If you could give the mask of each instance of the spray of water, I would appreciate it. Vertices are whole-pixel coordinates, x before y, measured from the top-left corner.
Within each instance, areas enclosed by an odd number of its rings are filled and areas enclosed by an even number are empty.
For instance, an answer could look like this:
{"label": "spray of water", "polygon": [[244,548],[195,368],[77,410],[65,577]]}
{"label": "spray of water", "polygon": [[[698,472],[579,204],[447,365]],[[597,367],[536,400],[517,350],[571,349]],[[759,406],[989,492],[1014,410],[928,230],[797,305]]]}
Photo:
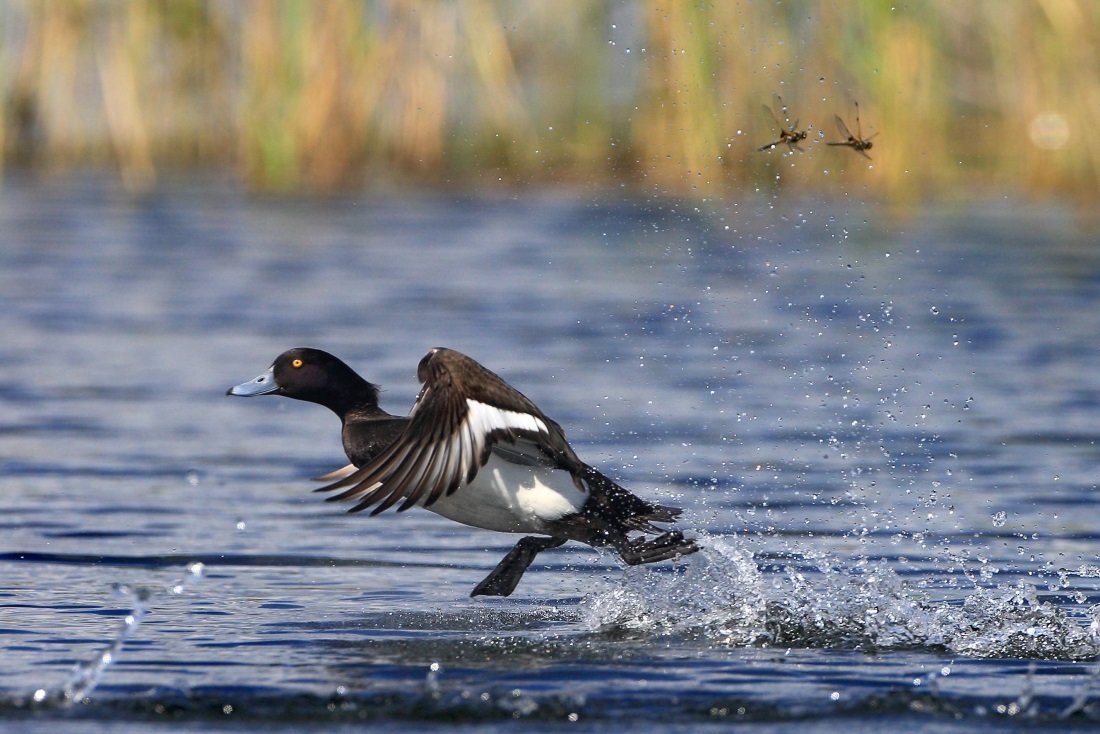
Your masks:
{"label": "spray of water", "polygon": [[1040,600],[1034,587],[1022,583],[1003,588],[975,587],[960,600],[942,601],[903,580],[884,562],[861,561],[847,566],[810,551],[802,554],[798,567],[789,566],[780,571],[761,571],[750,549],[736,537],[702,538],[703,551],[690,559],[682,574],[660,574],[641,567],[630,569],[613,586],[588,597],[583,605],[584,622],[595,631],[630,631],[702,638],[713,644],[854,649],[871,651],[925,649],[976,658],[1088,659],[1100,656],[1100,643],[1094,629],[1075,620],[1065,610]]}
{"label": "spray of water", "polygon": [[34,703],[43,705],[67,706],[87,700],[110,665],[116,660],[127,642],[136,632],[157,599],[166,595],[179,595],[199,583],[205,572],[204,564],[196,562],[186,566],[186,575],[166,587],[153,588],[116,584],[111,588],[115,596],[128,602],[132,610],[124,617],[122,625],[111,641],[92,658],[77,663],[67,680],[55,689],[42,688],[35,691],[32,697]]}

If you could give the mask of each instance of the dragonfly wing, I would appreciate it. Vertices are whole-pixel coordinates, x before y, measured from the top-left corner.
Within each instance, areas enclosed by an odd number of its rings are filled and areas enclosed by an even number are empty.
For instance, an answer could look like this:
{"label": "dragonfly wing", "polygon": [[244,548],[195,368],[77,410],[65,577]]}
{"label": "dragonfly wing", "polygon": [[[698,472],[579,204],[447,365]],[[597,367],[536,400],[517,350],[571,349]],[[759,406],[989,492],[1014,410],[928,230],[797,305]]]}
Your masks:
{"label": "dragonfly wing", "polygon": [[848,139],[852,139],[853,137],[846,124],[842,118],[838,115],[835,115],[835,120],[837,128],[841,135]]}

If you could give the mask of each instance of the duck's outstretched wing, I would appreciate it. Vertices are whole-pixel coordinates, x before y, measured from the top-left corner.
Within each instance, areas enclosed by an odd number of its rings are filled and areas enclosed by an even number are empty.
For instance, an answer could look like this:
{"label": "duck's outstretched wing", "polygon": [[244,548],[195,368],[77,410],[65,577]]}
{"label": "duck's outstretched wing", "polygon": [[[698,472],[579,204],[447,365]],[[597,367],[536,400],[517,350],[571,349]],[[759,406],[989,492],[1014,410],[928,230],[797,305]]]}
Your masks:
{"label": "duck's outstretched wing", "polygon": [[377,514],[400,502],[399,512],[416,505],[428,506],[473,480],[497,444],[499,453],[513,462],[550,463],[573,472],[578,482],[583,466],[569,445],[560,426],[543,414],[530,400],[473,359],[450,349],[439,348],[431,350],[418,365],[418,378],[423,384],[403,434],[371,461],[340,480],[315,491],[346,490],[327,499],[331,501],[356,501],[350,512],[358,512],[376,505],[370,514]]}

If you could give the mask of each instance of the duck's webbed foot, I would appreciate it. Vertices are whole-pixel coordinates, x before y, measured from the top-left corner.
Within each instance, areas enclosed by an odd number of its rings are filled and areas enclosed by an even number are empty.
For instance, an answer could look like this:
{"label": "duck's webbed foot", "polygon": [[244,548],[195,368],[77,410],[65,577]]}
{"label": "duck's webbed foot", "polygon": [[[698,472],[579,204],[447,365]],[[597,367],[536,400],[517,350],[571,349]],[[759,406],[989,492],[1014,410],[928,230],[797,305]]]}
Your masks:
{"label": "duck's webbed foot", "polygon": [[471,593],[471,597],[480,595],[501,596],[509,596],[517,586],[522,576],[539,552],[563,545],[568,539],[552,537],[529,536],[521,539],[498,564],[489,575],[478,584]]}
{"label": "duck's webbed foot", "polygon": [[670,531],[652,539],[640,538],[620,544],[617,548],[623,560],[629,565],[637,565],[658,562],[698,552],[699,548],[694,539],[686,539],[680,531]]}

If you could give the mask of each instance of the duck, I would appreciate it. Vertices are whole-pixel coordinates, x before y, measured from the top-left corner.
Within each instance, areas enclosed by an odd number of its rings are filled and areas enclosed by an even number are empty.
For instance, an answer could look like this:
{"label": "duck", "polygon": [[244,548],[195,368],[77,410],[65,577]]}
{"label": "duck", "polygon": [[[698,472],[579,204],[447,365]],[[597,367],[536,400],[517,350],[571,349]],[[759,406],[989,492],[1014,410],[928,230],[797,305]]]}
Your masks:
{"label": "duck", "polygon": [[366,380],[340,359],[320,349],[298,347],[281,353],[263,374],[228,389],[227,395],[243,397],[278,395],[325,406],[342,421],[342,444],[350,464],[315,479],[328,483],[314,491],[333,493],[326,500],[354,503],[348,511],[377,515],[393,507],[399,513],[418,506],[461,524],[486,530],[525,535],[472,591],[471,596],[510,596],[539,553],[574,540],[596,548],[612,548],[627,566],[655,563],[684,557],[700,550],[695,540],[659,525],[675,522],[683,510],[643,500],[579,458],[560,427],[523,394],[469,356],[448,348],[432,348],[420,361],[416,372],[422,387],[407,417],[390,414],[379,406],[379,386]]}

